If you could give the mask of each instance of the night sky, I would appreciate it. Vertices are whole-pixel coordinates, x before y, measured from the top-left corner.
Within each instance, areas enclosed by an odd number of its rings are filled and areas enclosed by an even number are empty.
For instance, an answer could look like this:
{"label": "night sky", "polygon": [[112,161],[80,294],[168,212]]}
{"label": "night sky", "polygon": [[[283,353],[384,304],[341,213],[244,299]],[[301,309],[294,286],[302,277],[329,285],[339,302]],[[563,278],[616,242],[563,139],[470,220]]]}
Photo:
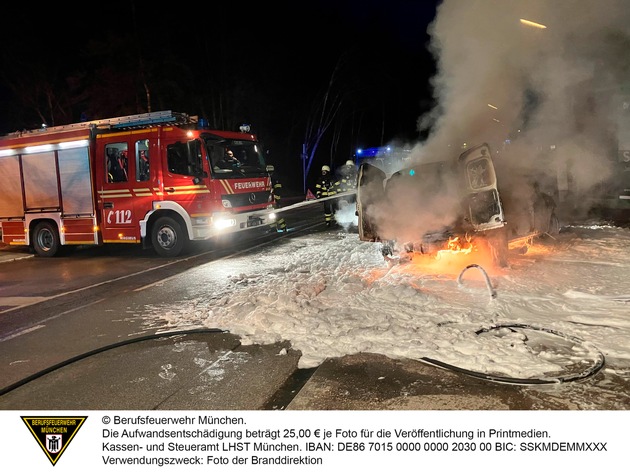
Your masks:
{"label": "night sky", "polygon": [[334,76],[332,92],[341,99],[341,106],[317,150],[309,180],[314,180],[321,164],[341,165],[352,156],[356,148],[384,145],[394,140],[413,141],[418,139],[416,120],[432,106],[429,81],[434,73],[434,61],[427,49],[427,26],[434,18],[437,1],[370,1],[262,2],[242,5],[238,2],[207,2],[165,6],[137,0],[95,4],[63,13],[58,4],[22,10],[11,16],[12,30],[5,25],[0,32],[0,101],[0,134],[37,127],[43,122],[56,125],[150,111],[171,110],[207,117],[212,127],[236,130],[241,123],[249,123],[269,151],[269,158],[292,187],[301,188],[302,167],[300,154],[309,119],[314,116],[313,105],[321,103],[323,93]]}

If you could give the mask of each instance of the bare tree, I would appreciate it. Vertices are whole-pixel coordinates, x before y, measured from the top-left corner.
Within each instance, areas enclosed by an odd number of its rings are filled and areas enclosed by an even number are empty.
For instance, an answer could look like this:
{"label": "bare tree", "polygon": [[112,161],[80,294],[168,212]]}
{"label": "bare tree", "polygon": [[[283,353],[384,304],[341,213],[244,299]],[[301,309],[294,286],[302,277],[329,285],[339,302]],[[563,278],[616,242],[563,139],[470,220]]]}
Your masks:
{"label": "bare tree", "polygon": [[[139,79],[142,83],[146,97],[146,103],[144,108],[146,108],[147,112],[152,112],[151,95],[151,89],[149,86],[142,47],[143,43],[140,36],[140,28],[137,20],[136,7],[135,2],[132,1],[131,4],[133,29],[132,27],[134,38],[134,43],[138,60],[138,73]],[[137,107],[141,108],[141,104]]]}
{"label": "bare tree", "polygon": [[5,86],[14,95],[17,106],[13,113],[14,121],[20,123],[20,127],[31,128],[44,124],[51,126],[63,123],[67,123],[70,118],[69,112],[72,102],[72,80],[68,77],[63,76],[57,68],[28,64],[16,56],[10,63],[14,67],[3,70],[2,78]]}
{"label": "bare tree", "polygon": [[343,65],[343,55],[337,62],[333,70],[326,87],[322,94],[315,99],[311,114],[308,116],[302,150],[303,172],[303,192],[306,192],[306,181],[314,158],[321,141],[328,129],[333,123],[342,104],[342,95],[336,86],[337,77]]}

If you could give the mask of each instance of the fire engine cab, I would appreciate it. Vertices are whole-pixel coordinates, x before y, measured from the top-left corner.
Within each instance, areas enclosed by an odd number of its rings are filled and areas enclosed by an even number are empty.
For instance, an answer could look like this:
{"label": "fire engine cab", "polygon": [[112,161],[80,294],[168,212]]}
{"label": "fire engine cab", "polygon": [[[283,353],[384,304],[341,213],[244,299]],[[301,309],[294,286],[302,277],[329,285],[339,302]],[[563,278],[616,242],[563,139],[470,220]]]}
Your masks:
{"label": "fire engine cab", "polygon": [[255,135],[249,133],[213,130],[203,127],[197,117],[170,111],[163,111],[17,132],[0,137],[0,226],[3,242],[12,245],[29,245],[39,256],[50,257],[71,246],[128,243],[153,247],[158,255],[168,257],[179,255],[191,240],[205,240],[267,224],[273,219],[270,178],[266,168],[263,150]]}

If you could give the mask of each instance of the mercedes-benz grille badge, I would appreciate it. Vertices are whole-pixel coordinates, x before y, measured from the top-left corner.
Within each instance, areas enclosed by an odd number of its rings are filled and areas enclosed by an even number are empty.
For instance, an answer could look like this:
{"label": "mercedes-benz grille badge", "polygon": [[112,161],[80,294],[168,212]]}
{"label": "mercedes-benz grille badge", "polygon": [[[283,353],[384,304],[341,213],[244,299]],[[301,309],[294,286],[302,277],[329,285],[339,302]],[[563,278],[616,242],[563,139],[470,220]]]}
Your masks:
{"label": "mercedes-benz grille badge", "polygon": [[254,204],[256,200],[256,196],[255,193],[250,193],[249,198],[249,200],[248,198],[250,204]]}

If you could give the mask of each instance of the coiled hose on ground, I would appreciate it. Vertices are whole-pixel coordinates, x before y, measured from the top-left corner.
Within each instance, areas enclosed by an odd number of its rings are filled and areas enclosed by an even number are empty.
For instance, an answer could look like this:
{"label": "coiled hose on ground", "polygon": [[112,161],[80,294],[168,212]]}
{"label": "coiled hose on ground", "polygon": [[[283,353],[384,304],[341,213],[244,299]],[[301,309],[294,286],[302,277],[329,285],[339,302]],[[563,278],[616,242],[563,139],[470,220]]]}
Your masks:
{"label": "coiled hose on ground", "polygon": [[[594,375],[600,371],[605,365],[605,358],[603,353],[583,340],[563,333],[555,330],[518,323],[505,323],[477,330],[474,334],[478,335],[501,329],[509,329],[515,331],[518,329],[545,332],[580,345],[588,347],[590,352],[595,353],[593,360],[589,367],[576,374],[568,374],[564,376],[558,376],[535,378],[515,378],[506,376],[502,376],[474,371],[462,368],[430,358],[422,358],[422,361],[437,366],[466,374],[475,377],[501,383],[514,384],[553,384],[581,380]],[[474,264],[470,264],[461,271],[457,280],[461,287],[464,273],[471,268],[477,268],[483,275],[490,295],[493,300],[497,297],[497,293],[491,282],[487,273],[480,265]]]}

